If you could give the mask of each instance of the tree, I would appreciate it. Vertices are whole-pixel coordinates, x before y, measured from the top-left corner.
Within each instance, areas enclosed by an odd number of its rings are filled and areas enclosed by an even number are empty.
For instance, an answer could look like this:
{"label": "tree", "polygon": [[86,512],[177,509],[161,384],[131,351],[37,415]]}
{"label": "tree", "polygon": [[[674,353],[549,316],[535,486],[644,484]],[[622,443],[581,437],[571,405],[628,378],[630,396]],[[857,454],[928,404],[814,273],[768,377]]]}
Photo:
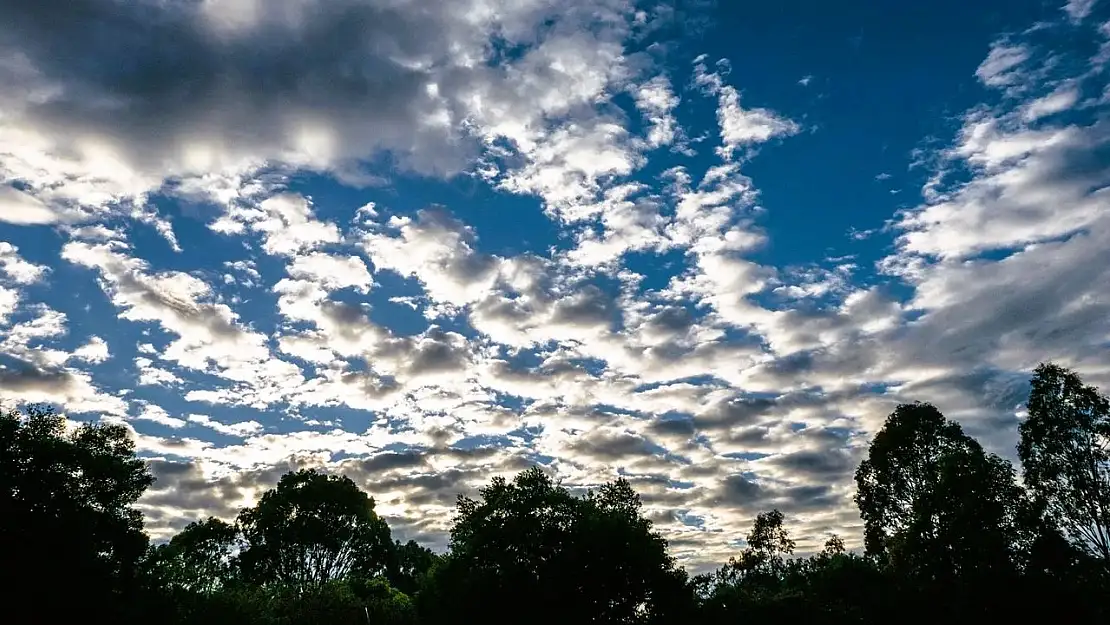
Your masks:
{"label": "tree", "polygon": [[1022,464],[1024,480],[1053,524],[1061,529],[1076,547],[1110,565],[1110,400],[1093,387],[1085,385],[1076,373],[1053,364],[1042,364],[1035,371],[1028,403],[1028,417],[1021,423],[1018,454]]}
{"label": "tree", "polygon": [[283,475],[276,487],[263,494],[256,506],[241,511],[238,521],[245,543],[239,564],[247,578],[261,584],[279,583],[303,590],[311,586],[317,586],[352,575],[370,577],[384,573],[391,559],[392,543],[388,526],[374,513],[374,501],[348,478],[323,474],[315,470],[301,470]]}
{"label": "tree", "polygon": [[833,533],[826,541],[823,548],[822,555],[829,557],[837,556],[846,553],[845,543],[841,537]]}
{"label": "tree", "polygon": [[1008,461],[987,453],[955,423],[948,420],[932,405],[920,403],[899,405],[873,440],[868,455],[856,472],[857,494],[855,498],[865,525],[865,543],[868,554],[879,558],[899,571],[924,581],[1006,571],[1014,565],[1015,548],[1021,536],[1018,521],[1023,499]]}
{"label": "tree", "polygon": [[[618,480],[580,498],[555,483],[537,467],[517,475],[511,483],[499,477],[480,490],[480,501],[460,496],[451,537],[451,555],[433,572],[433,587],[424,604],[435,622],[452,623],[492,622],[521,623],[534,621],[537,613],[552,622],[621,624],[660,622],[674,613],[685,590],[685,577],[666,553],[666,541],[651,529],[651,523],[642,517],[640,501],[626,480]],[[488,606],[495,605],[503,607],[491,613]]]}
{"label": "tree", "polygon": [[[46,406],[29,406],[24,414],[11,410],[0,415],[0,510],[0,552],[9,571],[19,571],[4,584],[5,609],[12,613],[24,613],[47,622],[64,622],[80,614],[87,619],[123,608],[123,594],[133,585],[137,566],[147,547],[148,539],[143,531],[142,514],[132,506],[153,481],[143,462],[135,457],[133,444],[125,427],[114,424],[82,424],[70,429],[65,419]],[[81,583],[67,585],[65,601],[49,596],[58,590],[50,581],[58,579],[59,572]]]}
{"label": "tree", "polygon": [[190,523],[167,543],[153,548],[150,558],[154,573],[162,584],[170,588],[205,594],[214,592],[226,586],[233,578],[235,553],[238,547],[239,534],[236,527],[218,519],[211,517],[205,520]]}
{"label": "tree", "polygon": [[751,592],[758,586],[764,586],[763,590],[777,587],[786,569],[786,556],[793,555],[796,544],[783,525],[784,516],[778,509],[756,515],[752,529],[746,537],[747,547],[736,557],[730,558],[728,565],[718,571],[718,583],[735,585],[743,582]]}
{"label": "tree", "polygon": [[760,618],[759,607],[772,604],[782,595],[787,567],[786,556],[793,555],[795,543],[783,525],[784,515],[776,509],[771,511],[758,514],[746,538],[747,546],[738,556],[731,557],[726,565],[718,569],[712,578],[703,607],[706,616],[711,620],[731,621],[735,619]]}
{"label": "tree", "polygon": [[789,555],[793,554],[796,544],[783,526],[784,516],[778,509],[758,515],[747,538],[748,545],[755,552],[762,555],[767,559],[780,558],[784,555]]}
{"label": "tree", "polygon": [[267,622],[282,625],[368,625],[409,625],[415,622],[415,615],[410,598],[393,588],[380,577],[370,580],[356,579],[336,580],[302,589],[285,587],[277,589],[261,611],[269,617]]}
{"label": "tree", "polygon": [[429,572],[439,558],[429,549],[420,545],[412,540],[405,543],[395,542],[394,549],[394,560],[387,575],[391,584],[400,591],[410,595],[415,594],[418,590]]}
{"label": "tree", "polygon": [[711,577],[700,577],[695,580],[701,600],[698,622],[717,623],[756,622],[771,620],[813,623],[834,623],[889,622],[882,576],[872,561],[846,552],[842,540],[835,536],[827,540],[824,551],[808,558],[787,559],[794,554],[795,543],[783,525],[784,517],[778,510],[758,514],[747,537],[748,546]]}

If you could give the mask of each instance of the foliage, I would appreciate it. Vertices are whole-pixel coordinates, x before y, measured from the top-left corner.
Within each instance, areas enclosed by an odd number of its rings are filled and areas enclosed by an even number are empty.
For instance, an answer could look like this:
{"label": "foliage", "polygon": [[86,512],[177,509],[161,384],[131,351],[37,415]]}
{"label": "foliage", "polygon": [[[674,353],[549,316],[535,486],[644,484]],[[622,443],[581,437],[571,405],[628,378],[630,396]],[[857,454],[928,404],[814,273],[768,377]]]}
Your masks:
{"label": "foliage", "polygon": [[405,543],[395,542],[393,550],[393,558],[387,574],[389,581],[396,589],[408,594],[415,594],[424,583],[433,566],[438,562],[439,558],[433,551],[412,540]]}
{"label": "foliage", "polygon": [[[141,515],[132,505],[153,481],[143,462],[135,457],[133,445],[126,429],[119,425],[82,425],[69,430],[64,418],[45,406],[30,406],[24,415],[11,410],[0,415],[0,533],[0,549],[7,570],[20,572],[4,585],[6,612],[19,612],[23,606],[44,620],[114,614],[125,603],[124,596],[133,586],[136,568],[148,545]],[[67,601],[47,600],[59,572],[82,582],[68,590]]]}
{"label": "foliage", "polygon": [[1110,400],[1093,387],[1085,385],[1076,373],[1055,365],[1043,364],[1035,370],[1028,406],[1029,417],[1021,424],[1018,451],[1023,468],[1023,478],[1053,524],[1062,529],[1073,544],[1110,565]]}
{"label": "foliage", "polygon": [[211,517],[205,520],[191,523],[167,543],[154,547],[147,559],[147,568],[168,588],[205,594],[212,593],[225,587],[233,581],[235,572],[235,557],[238,546],[238,531],[236,527],[221,520]]}
{"label": "foliage", "polygon": [[1061,621],[1061,605],[1075,622],[1108,622],[1110,575],[1107,565],[1107,399],[1066,369],[1046,364],[1036,370],[1018,451],[1028,491],[1016,481],[1010,463],[984,449],[930,404],[899,405],[876,435],[856,474],[857,502],[864,525],[865,554],[855,553],[835,534],[818,553],[803,554],[787,528],[789,509],[758,513],[742,550],[716,571],[688,579],[644,514],[641,501],[627,480],[619,479],[584,493],[571,492],[536,467],[509,479],[495,478],[473,498],[459,497],[448,553],[440,555],[415,542],[393,541],[389,527],[375,512],[373,499],[348,478],[307,470],[287,474],[233,522],[212,518],[192,522],[165,543],[150,548],[135,503],[152,480],[122,425],[74,425],[45,407],[0,414],[0,546],[10,569],[21,572],[1,587],[9,621],[45,623],[99,621],[177,625],[390,625],[551,622],[650,625],[676,623],[802,622],[820,624],[897,622],[902,620]]}
{"label": "foliage", "polygon": [[[491,622],[486,605],[506,597],[525,598],[554,622],[652,623],[665,621],[677,607],[676,600],[685,579],[666,552],[666,542],[651,529],[651,523],[642,517],[640,500],[625,480],[618,480],[580,498],[555,483],[536,467],[517,476],[511,483],[499,477],[480,491],[481,501],[460,497],[456,522],[452,531],[450,557],[435,571],[440,603],[450,609],[435,612],[436,621],[447,623]],[[533,621],[532,613],[511,611],[491,617],[497,623]]]}
{"label": "foliage", "polygon": [[866,553],[890,565],[895,571],[923,582],[1003,572],[1016,567],[1016,548],[1022,536],[1018,522],[1024,502],[1009,462],[986,452],[955,423],[948,420],[932,405],[917,403],[898,406],[874,438],[869,453],[856,472],[857,493],[856,501],[865,524]]}
{"label": "foliage", "polygon": [[315,470],[302,470],[282,476],[276,488],[264,493],[256,506],[241,511],[238,521],[246,545],[238,562],[248,580],[263,584],[275,583],[302,589],[311,586],[324,585],[351,575],[370,577],[384,572],[390,560],[393,545],[388,526],[374,513],[374,501],[348,478],[323,474]]}

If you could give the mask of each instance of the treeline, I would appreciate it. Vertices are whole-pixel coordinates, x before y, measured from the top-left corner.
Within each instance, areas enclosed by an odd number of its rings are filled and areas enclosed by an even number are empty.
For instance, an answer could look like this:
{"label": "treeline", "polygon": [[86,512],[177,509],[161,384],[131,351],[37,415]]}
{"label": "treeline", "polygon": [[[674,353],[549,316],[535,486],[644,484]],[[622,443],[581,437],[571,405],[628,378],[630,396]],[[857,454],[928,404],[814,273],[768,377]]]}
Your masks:
{"label": "treeline", "polygon": [[577,497],[534,468],[508,481],[497,477],[474,498],[459,497],[448,553],[439,555],[415,543],[395,542],[386,523],[375,513],[374,500],[348,478],[307,470],[289,473],[231,523],[212,518],[192,523],[165,544],[151,545],[134,505],[153,480],[144,461],[137,458],[126,430],[118,425],[82,425],[73,430],[48,408],[32,407],[0,416],[0,547],[5,623],[316,624],[338,625],[555,623],[638,624],[738,623],[770,618],[789,623],[881,623],[979,619],[1063,623],[1098,623],[1110,620],[1110,402],[1068,369],[1043,364],[1035,371],[1019,442],[1020,480],[1009,462],[988,452],[930,404],[902,404],[888,418],[856,473],[856,502],[865,525],[864,553],[852,553],[833,535],[819,554],[794,558],[795,543],[777,509],[758,515],[741,551],[712,574],[689,576],[667,552],[667,543],[644,517],[638,496],[624,479]]}

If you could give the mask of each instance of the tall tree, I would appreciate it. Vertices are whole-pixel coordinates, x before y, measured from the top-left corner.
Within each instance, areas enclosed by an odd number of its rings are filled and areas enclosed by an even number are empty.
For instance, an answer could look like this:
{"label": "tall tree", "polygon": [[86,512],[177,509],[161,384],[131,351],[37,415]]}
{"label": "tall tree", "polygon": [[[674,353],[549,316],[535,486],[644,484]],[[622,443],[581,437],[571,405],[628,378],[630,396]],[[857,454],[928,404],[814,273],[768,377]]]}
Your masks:
{"label": "tall tree", "polygon": [[191,523],[169,541],[151,550],[150,563],[159,581],[167,587],[205,594],[214,592],[224,587],[232,580],[234,573],[234,558],[238,549],[239,535],[236,527],[219,519],[211,518]]}
{"label": "tall tree", "polygon": [[737,557],[730,558],[729,563],[717,572],[718,583],[735,585],[743,582],[750,589],[758,585],[769,586],[777,586],[786,568],[786,557],[793,554],[796,544],[784,526],[784,516],[781,511],[775,509],[757,515],[752,528],[746,538],[747,546]]}
{"label": "tall tree", "polygon": [[948,420],[932,405],[918,403],[899,405],[873,440],[868,455],[856,472],[857,492],[856,501],[865,524],[866,552],[892,564],[896,570],[927,580],[1005,570],[1014,565],[1015,548],[1021,535],[1018,519],[1023,501],[1009,462],[986,452],[954,422]]}
{"label": "tall tree", "polygon": [[1035,371],[1027,404],[1028,416],[1021,424],[1018,454],[1022,464],[1024,481],[1044,508],[1049,519],[1067,535],[1075,545],[1090,555],[1110,564],[1110,400],[1095,388],[1084,384],[1075,372],[1053,364],[1042,364]]}
{"label": "tall tree", "polygon": [[350,576],[371,577],[385,572],[392,558],[392,542],[388,525],[374,512],[374,501],[349,478],[322,474],[315,470],[302,470],[283,475],[275,488],[263,494],[256,506],[241,511],[238,522],[246,545],[239,559],[244,575],[259,583],[278,583],[302,589],[323,584]]}
{"label": "tall tree", "polygon": [[[62,622],[79,614],[90,618],[123,606],[123,594],[132,584],[137,566],[147,547],[141,513],[132,506],[153,480],[142,461],[137,459],[126,427],[113,424],[82,424],[70,429],[65,419],[46,406],[30,406],[24,414],[13,410],[0,414],[0,510],[0,553],[4,554],[4,566],[16,572],[3,586],[5,610],[12,614],[22,613],[44,621]],[[67,586],[65,602],[49,596],[58,590],[50,582],[58,579],[59,573],[81,582]]]}
{"label": "tall tree", "polygon": [[395,542],[394,551],[394,559],[387,575],[391,584],[397,589],[407,594],[411,595],[417,592],[427,575],[439,558],[434,552],[410,539],[407,543]]}
{"label": "tall tree", "polygon": [[499,477],[480,491],[480,500],[460,497],[456,521],[451,533],[451,554],[433,573],[432,599],[423,602],[437,623],[532,623],[538,613],[551,622],[628,624],[660,622],[673,614],[685,585],[685,577],[666,553],[666,541],[651,529],[651,522],[642,517],[640,501],[627,482],[621,479],[581,498],[555,483],[537,467],[517,475],[511,483]]}

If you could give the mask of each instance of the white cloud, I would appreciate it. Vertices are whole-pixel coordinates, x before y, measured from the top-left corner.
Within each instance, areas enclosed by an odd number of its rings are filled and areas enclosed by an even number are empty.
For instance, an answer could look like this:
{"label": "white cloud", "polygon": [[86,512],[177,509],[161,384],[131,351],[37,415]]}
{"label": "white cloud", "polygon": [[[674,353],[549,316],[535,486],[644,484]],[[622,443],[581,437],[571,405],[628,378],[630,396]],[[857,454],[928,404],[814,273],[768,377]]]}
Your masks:
{"label": "white cloud", "polygon": [[[549,119],[597,101],[615,81],[624,80],[623,43],[632,28],[635,13],[625,0],[493,3],[471,0],[429,10],[421,3],[378,4],[358,1],[276,0],[261,11],[256,3],[215,1],[180,4],[141,0],[130,3],[100,3],[82,17],[24,3],[8,3],[1,54],[12,61],[0,68],[0,79],[11,87],[0,100],[0,184],[18,182],[24,192],[0,186],[5,218],[23,223],[93,218],[117,203],[142,207],[150,193],[164,188],[192,198],[208,197],[224,205],[238,198],[236,181],[272,164],[327,173],[357,184],[382,180],[362,162],[385,150],[402,168],[438,175],[460,171],[479,154],[483,143],[504,136],[527,155]],[[81,71],[58,61],[97,47],[104,41],[115,41],[98,71]],[[489,41],[496,36],[506,46],[528,49],[520,59],[499,59]],[[131,63],[133,81],[110,69]],[[96,36],[83,28],[86,19],[99,23]],[[136,33],[135,22],[151,25]],[[173,53],[163,43],[176,40]]]}
{"label": "white cloud", "polygon": [[1089,16],[1095,5],[1097,0],[1068,0],[1063,9],[1067,14],[1073,23],[1078,23]]}
{"label": "white cloud", "polygon": [[107,361],[111,356],[107,342],[102,338],[98,336],[92,336],[87,343],[76,349],[73,353],[73,357],[90,363],[101,363]]}
{"label": "white cloud", "polygon": [[905,214],[898,225],[906,231],[899,239],[906,252],[956,258],[994,249],[1004,249],[1062,236],[1089,226],[1105,212],[1104,193],[1091,190],[1099,188],[1102,174],[1097,168],[1077,168],[1069,163],[1082,154],[1092,154],[1110,139],[1106,125],[1100,123],[1090,127],[1068,126],[1036,130],[1008,125],[1008,118],[977,112],[969,116],[961,133],[961,141],[950,153],[980,170],[980,175],[940,197],[939,201]]}
{"label": "white cloud", "polygon": [[14,289],[0,286],[0,326],[6,325],[10,317],[15,311],[20,300],[20,292]]}
{"label": "white cloud", "polygon": [[212,230],[226,234],[239,234],[245,229],[263,234],[263,248],[268,254],[290,256],[315,248],[322,244],[338,242],[341,238],[337,225],[315,219],[312,205],[309,199],[294,193],[278,193],[261,201],[256,205],[231,207],[226,215],[212,224]]}
{"label": "white cloud", "polygon": [[287,269],[291,278],[313,280],[330,289],[338,289],[352,287],[363,293],[368,291],[372,282],[372,278],[362,259],[357,256],[341,256],[314,252],[307,255],[295,257]]}
{"label": "white cloud", "polygon": [[388,225],[388,230],[397,234],[391,236],[385,232],[372,232],[365,235],[363,245],[376,269],[393,271],[404,277],[413,277],[420,281],[431,298],[437,301],[462,306],[480,299],[489,291],[498,275],[498,260],[474,251],[475,236],[473,231],[443,210],[425,210],[419,212],[415,220],[407,218],[394,218]]}
{"label": "white cloud", "polygon": [[595,216],[597,211],[593,202],[605,183],[630,175],[644,163],[643,158],[634,145],[626,128],[616,121],[603,118],[595,118],[577,123],[569,123],[550,132],[528,154],[528,164],[509,173],[500,184],[502,189],[517,193],[531,193],[542,197],[548,209],[563,221],[574,222]]}
{"label": "white cloud", "polygon": [[983,84],[990,87],[1005,87],[1010,86],[1017,82],[1020,75],[1019,67],[1029,59],[1030,51],[1023,45],[1017,45],[1001,40],[993,43],[987,57],[977,68],[976,75]]}
{"label": "white cloud", "polygon": [[0,221],[16,224],[26,225],[47,224],[58,222],[61,218],[58,214],[39,199],[23,191],[7,186],[0,185]]}
{"label": "white cloud", "polygon": [[1052,93],[1037,99],[1027,104],[1023,110],[1023,117],[1026,122],[1032,122],[1069,110],[1075,106],[1079,99],[1079,90],[1073,85],[1068,84],[1059,88]]}
{"label": "white cloud", "polygon": [[709,93],[714,94],[718,97],[717,119],[720,130],[721,145],[718,151],[724,158],[729,159],[736,149],[760,144],[776,137],[797,134],[801,127],[795,122],[765,108],[743,108],[740,103],[740,93],[735,87],[725,84],[724,78],[720,73],[709,72],[703,55],[695,60],[695,83]]}
{"label": "white cloud", "polygon": [[730,86],[723,86],[720,92],[720,103],[718,111],[718,121],[721,129],[720,134],[725,154],[730,154],[737,148],[765,142],[775,137],[793,135],[801,129],[795,122],[782,117],[767,109],[761,108],[741,108],[739,91]]}
{"label": "white cloud", "polygon": [[46,267],[28,262],[19,255],[19,248],[7,242],[0,241],[0,272],[7,276],[13,283],[25,285],[37,282],[50,270]]}
{"label": "white cloud", "polygon": [[141,385],[150,385],[155,386],[162,385],[179,384],[184,381],[177,375],[160,367],[155,366],[151,359],[143,357],[139,357],[134,360],[134,364],[138,374],[138,383]]}
{"label": "white cloud", "polygon": [[141,421],[148,421],[156,424],[175,429],[179,429],[184,427],[188,424],[185,420],[178,418],[169,416],[166,410],[154,404],[146,403],[142,405],[139,413],[135,418]]}
{"label": "white cloud", "polygon": [[188,422],[195,423],[213,430],[224,435],[240,437],[245,437],[256,434],[262,431],[263,426],[256,421],[248,421],[226,424],[216,421],[205,415],[192,414],[188,416]]}
{"label": "white cloud", "polygon": [[679,98],[674,94],[669,81],[665,76],[657,76],[641,86],[635,93],[636,105],[650,126],[647,135],[648,146],[656,147],[669,145],[673,143],[678,132],[677,125],[673,112],[680,102]]}

